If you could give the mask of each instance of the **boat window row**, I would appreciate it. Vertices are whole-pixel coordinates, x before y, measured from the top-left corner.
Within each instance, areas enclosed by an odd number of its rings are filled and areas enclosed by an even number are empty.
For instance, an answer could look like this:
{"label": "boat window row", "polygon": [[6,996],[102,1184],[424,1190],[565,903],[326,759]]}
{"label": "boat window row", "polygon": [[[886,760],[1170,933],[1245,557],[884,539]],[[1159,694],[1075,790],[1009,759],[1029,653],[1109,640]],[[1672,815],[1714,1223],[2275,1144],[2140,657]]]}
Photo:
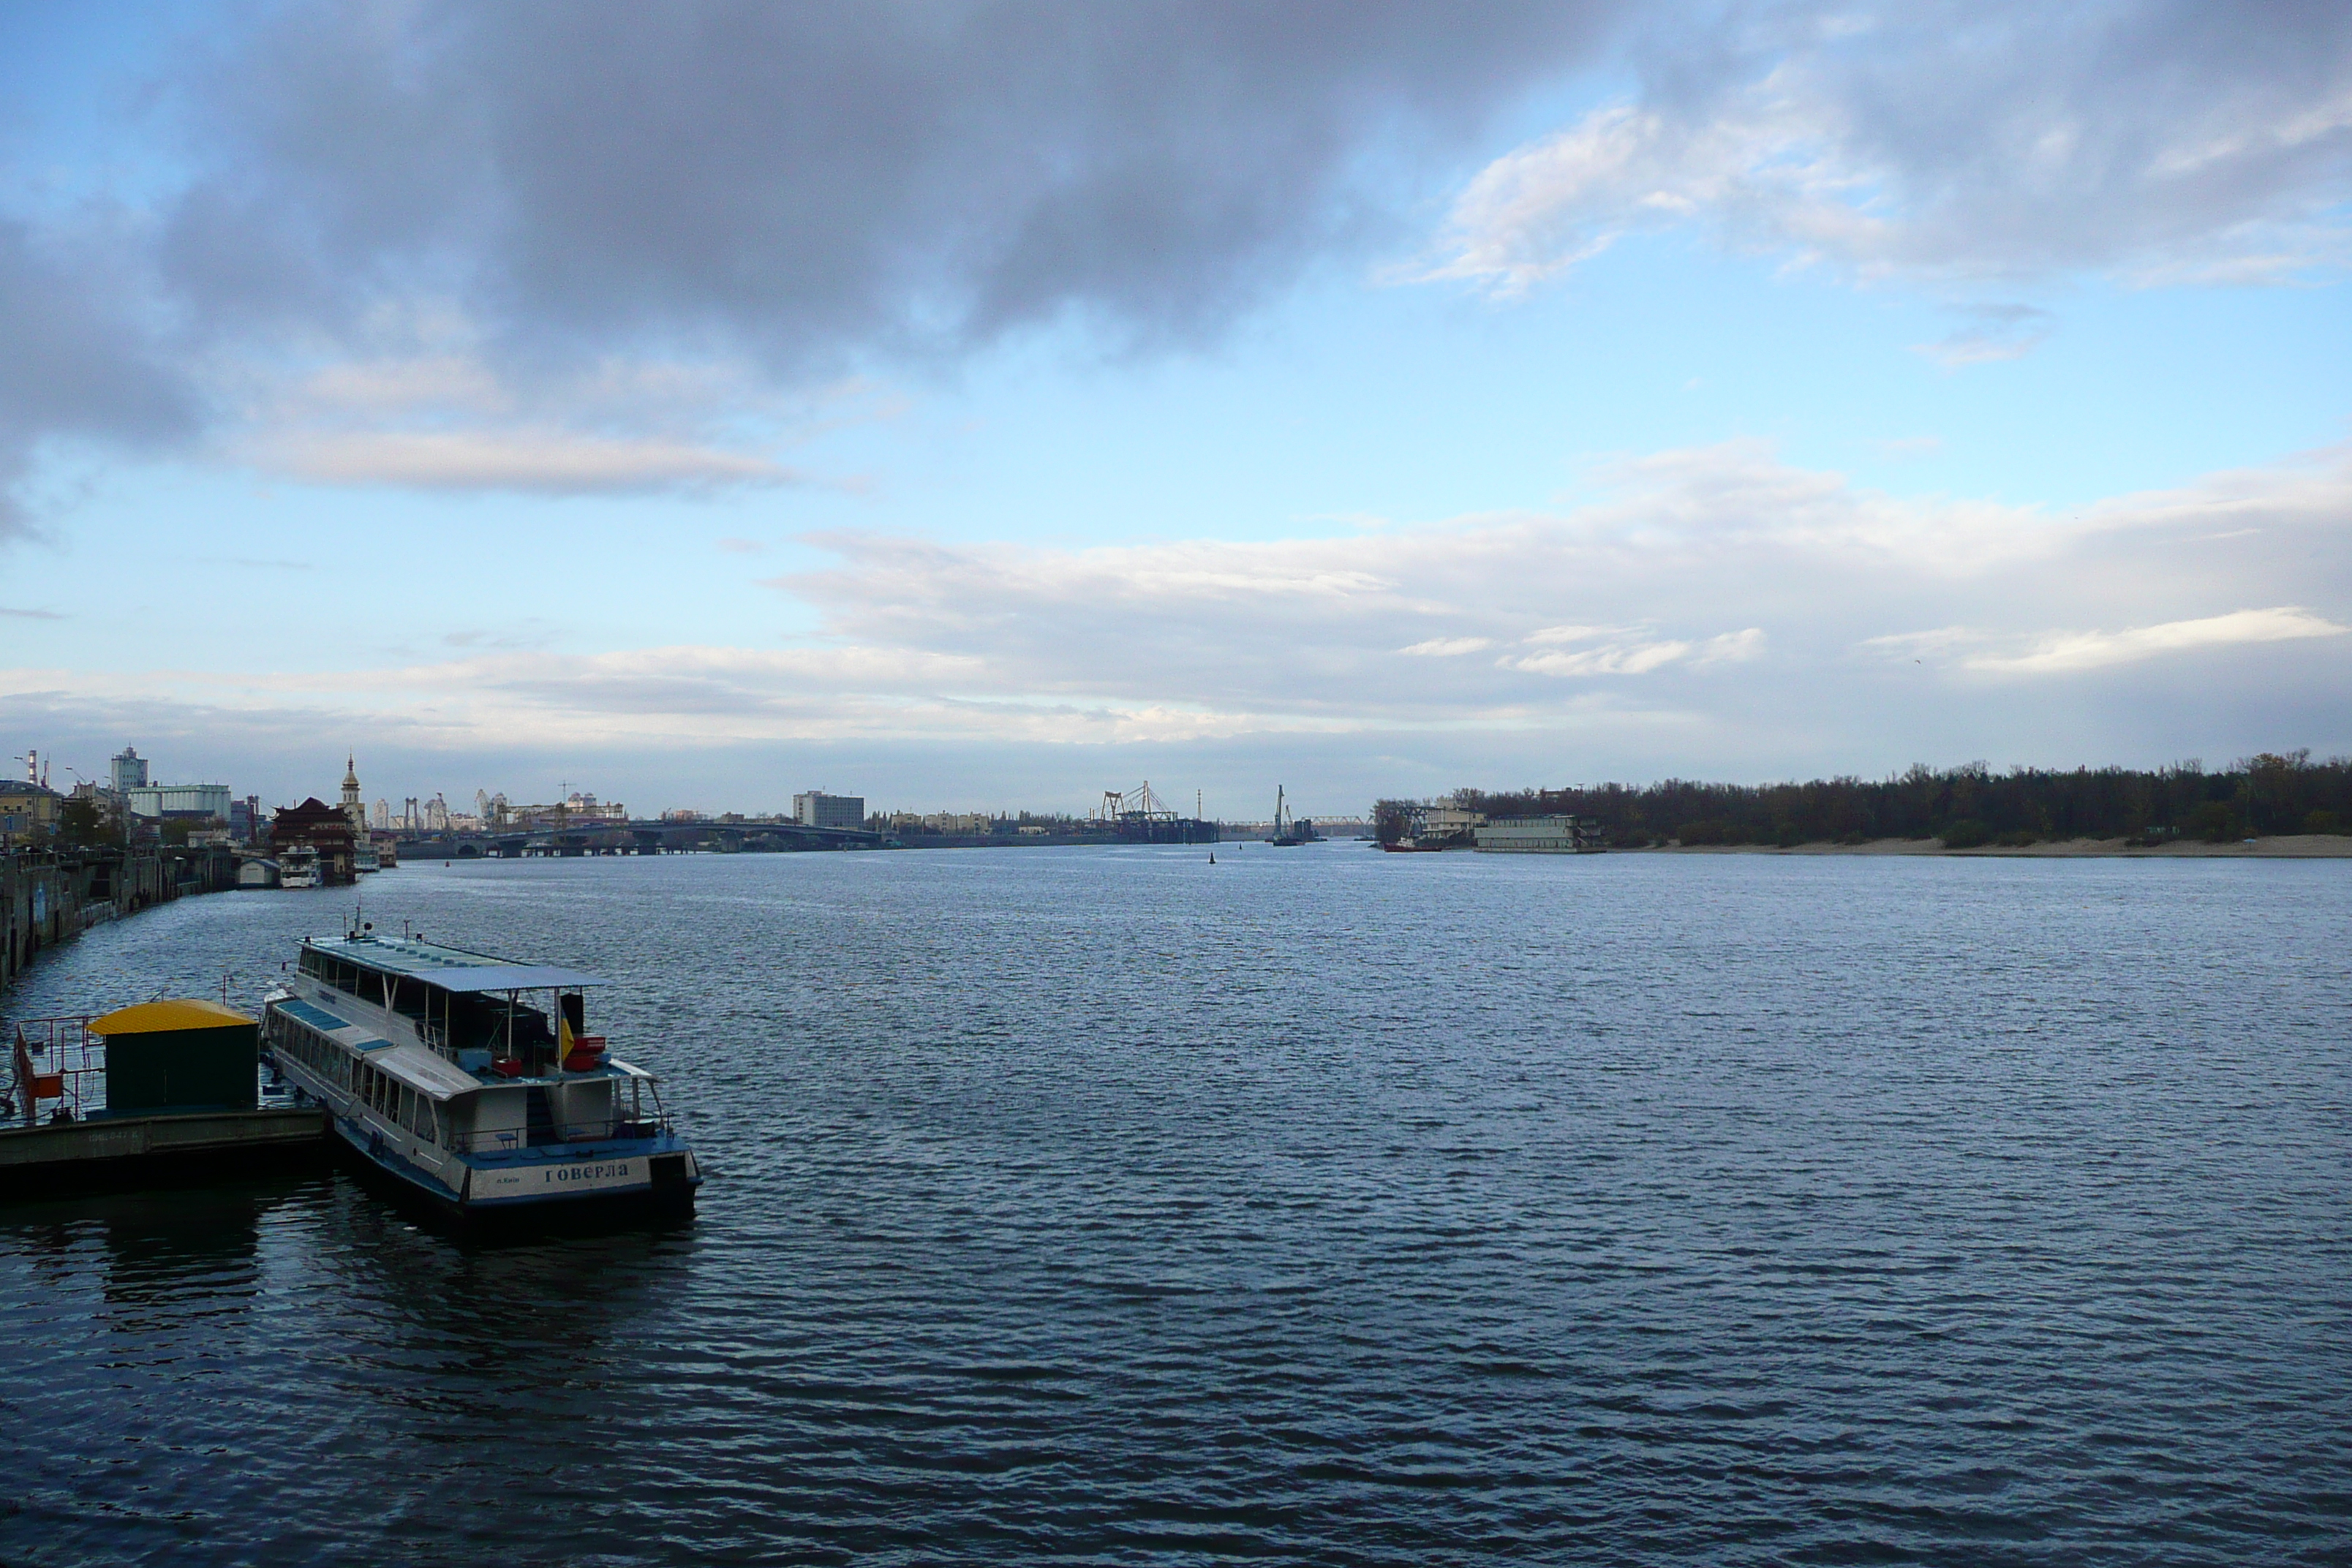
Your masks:
{"label": "boat window row", "polygon": [[278,1049],[301,1063],[323,1081],[348,1091],[380,1114],[419,1137],[438,1143],[447,1142],[435,1101],[361,1058],[318,1030],[292,1017],[278,1013]]}
{"label": "boat window row", "polygon": [[374,1005],[384,1006],[413,1020],[424,1020],[432,1010],[425,984],[416,980],[387,973],[315,949],[304,948],[299,963],[302,973],[337,990]]}
{"label": "boat window row", "polygon": [[[556,1037],[547,1013],[496,994],[453,993],[409,976],[392,975],[316,949],[304,948],[299,960],[301,973],[331,987],[375,1006],[384,1006],[415,1023],[421,1037],[447,1054],[483,1047],[503,1057],[552,1050]],[[576,1012],[579,1001],[570,998]]]}
{"label": "boat window row", "polygon": [[442,1129],[436,1115],[435,1101],[364,1061],[356,1064],[355,1092],[381,1115],[420,1138],[439,1143]]}
{"label": "boat window row", "polygon": [[322,1033],[285,1014],[272,1012],[277,1026],[275,1048],[306,1066],[317,1078],[338,1088],[350,1089],[350,1068],[354,1064],[351,1053]]}

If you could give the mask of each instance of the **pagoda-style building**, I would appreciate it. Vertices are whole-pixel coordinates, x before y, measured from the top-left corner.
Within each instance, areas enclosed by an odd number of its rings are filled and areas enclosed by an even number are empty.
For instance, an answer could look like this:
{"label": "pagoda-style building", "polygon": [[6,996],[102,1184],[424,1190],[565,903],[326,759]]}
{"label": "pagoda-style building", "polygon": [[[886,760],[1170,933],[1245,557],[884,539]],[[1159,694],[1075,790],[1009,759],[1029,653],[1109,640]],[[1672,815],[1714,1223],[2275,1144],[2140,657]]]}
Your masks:
{"label": "pagoda-style building", "polygon": [[281,851],[292,844],[305,844],[317,852],[321,886],[350,886],[355,882],[355,837],[349,816],[343,808],[310,797],[298,806],[278,808],[274,816],[270,835],[273,852]]}

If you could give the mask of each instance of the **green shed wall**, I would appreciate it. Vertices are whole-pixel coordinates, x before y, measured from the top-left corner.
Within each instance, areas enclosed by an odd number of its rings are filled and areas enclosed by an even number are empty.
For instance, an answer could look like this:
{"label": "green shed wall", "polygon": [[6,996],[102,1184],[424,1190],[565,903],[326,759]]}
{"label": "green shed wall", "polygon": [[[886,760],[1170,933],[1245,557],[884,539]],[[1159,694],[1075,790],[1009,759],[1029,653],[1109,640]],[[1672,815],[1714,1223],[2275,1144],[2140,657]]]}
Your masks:
{"label": "green shed wall", "polygon": [[113,1111],[149,1111],[217,1107],[250,1109],[257,1104],[257,1025],[248,1024],[208,1029],[129,1034],[107,1038],[107,1107]]}

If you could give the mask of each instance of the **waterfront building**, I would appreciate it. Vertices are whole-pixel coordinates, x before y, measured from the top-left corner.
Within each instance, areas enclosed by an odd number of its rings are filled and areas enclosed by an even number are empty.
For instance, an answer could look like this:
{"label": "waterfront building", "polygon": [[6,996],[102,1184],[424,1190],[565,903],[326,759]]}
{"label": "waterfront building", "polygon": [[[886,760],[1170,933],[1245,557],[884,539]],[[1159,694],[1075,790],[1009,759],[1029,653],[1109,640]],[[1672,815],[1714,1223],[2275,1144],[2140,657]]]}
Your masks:
{"label": "waterfront building", "polygon": [[625,805],[619,802],[601,802],[593,792],[574,792],[567,795],[563,804],[566,816],[572,823],[595,822],[616,824],[624,823],[628,819]]}
{"label": "waterfront building", "polygon": [[866,824],[865,802],[863,797],[833,795],[817,790],[794,795],[793,819],[803,826],[815,827],[863,829]]}
{"label": "waterfront building", "polygon": [[0,833],[13,839],[37,835],[44,836],[55,830],[64,796],[49,787],[28,781],[0,782]]}
{"label": "waterfront building", "polygon": [[277,810],[270,833],[272,850],[281,856],[290,847],[302,847],[316,852],[320,886],[351,886],[355,880],[355,838],[351,819],[344,810],[310,796],[299,805]]}
{"label": "waterfront building", "polygon": [[[601,801],[593,792],[572,792],[559,803],[549,805],[530,805],[512,808],[509,814],[516,825],[530,827],[558,827],[593,826],[621,826],[628,820],[625,804]],[[503,795],[493,805],[503,806]]]}
{"label": "waterfront building", "polygon": [[132,786],[123,792],[131,815],[149,819],[229,820],[233,802],[228,785],[218,784],[194,784],[165,785],[143,784]]}

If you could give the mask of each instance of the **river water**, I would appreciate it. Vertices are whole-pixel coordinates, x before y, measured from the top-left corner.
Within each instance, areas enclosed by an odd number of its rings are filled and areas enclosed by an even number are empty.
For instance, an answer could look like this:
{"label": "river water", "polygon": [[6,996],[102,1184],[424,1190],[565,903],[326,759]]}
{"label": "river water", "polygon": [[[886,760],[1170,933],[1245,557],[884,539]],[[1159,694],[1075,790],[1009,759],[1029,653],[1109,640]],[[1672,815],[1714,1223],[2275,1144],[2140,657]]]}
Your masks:
{"label": "river water", "polygon": [[[619,983],[592,1010],[621,1054],[656,1068],[713,1173],[690,1229],[470,1250],[418,1228],[338,1174],[0,1209],[0,1562],[696,1563],[807,1562],[2344,1563],[2352,1552],[2351,864],[1771,857],[1410,857],[1257,847],[958,851],[409,866],[364,886],[376,928],[593,969]],[[347,890],[194,899],[94,932],[41,962],[7,1003],[17,1016],[108,1006],[164,992],[254,998],[299,934],[337,929]]]}

